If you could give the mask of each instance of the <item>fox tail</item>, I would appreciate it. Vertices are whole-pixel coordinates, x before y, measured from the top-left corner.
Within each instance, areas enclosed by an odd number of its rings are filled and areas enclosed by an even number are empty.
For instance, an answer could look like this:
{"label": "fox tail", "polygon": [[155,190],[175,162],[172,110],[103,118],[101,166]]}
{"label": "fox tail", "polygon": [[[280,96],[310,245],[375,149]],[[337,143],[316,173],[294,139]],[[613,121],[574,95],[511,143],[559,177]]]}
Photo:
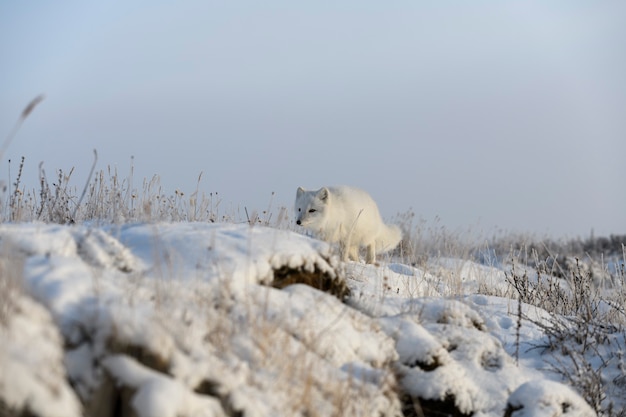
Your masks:
{"label": "fox tail", "polygon": [[387,252],[395,248],[400,242],[402,238],[402,232],[400,228],[396,225],[390,225],[384,224],[384,231],[381,235],[376,241],[376,253],[382,253]]}

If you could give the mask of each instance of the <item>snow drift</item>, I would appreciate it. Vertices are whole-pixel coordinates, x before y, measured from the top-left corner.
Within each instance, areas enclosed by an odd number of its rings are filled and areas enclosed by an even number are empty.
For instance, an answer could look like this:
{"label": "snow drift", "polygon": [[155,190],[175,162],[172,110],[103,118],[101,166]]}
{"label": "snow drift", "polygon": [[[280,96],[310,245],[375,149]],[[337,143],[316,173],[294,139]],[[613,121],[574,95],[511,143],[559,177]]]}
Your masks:
{"label": "snow drift", "polygon": [[[502,416],[506,412],[513,416],[532,415],[537,406],[529,403],[528,387],[545,387],[545,376],[523,360],[517,365],[510,355],[511,319],[506,306],[509,301],[495,297],[470,296],[460,299],[445,298],[445,281],[419,269],[399,264],[368,265],[338,262],[329,245],[289,231],[243,225],[185,224],[136,224],[106,227],[11,224],[0,226],[1,273],[0,314],[0,409],[40,416],[114,416],[404,416],[445,412],[459,415]],[[562,415],[593,415],[591,409],[570,389],[551,381],[550,392],[572,406],[560,408]],[[531,327],[522,336],[529,339],[538,335]]]}

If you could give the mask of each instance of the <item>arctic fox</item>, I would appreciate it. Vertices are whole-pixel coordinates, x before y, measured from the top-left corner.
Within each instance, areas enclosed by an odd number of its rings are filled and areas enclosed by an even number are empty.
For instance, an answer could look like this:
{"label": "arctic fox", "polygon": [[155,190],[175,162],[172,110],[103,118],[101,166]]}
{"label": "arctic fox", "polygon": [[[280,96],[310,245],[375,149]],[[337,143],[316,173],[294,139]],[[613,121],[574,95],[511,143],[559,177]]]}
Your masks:
{"label": "arctic fox", "polygon": [[368,193],[356,188],[345,186],[336,187],[324,187],[316,191],[308,191],[299,186],[297,191],[295,204],[296,224],[312,231],[317,237],[331,243],[339,243],[341,257],[344,262],[349,259],[359,261],[359,247],[367,247],[366,263],[375,263],[376,252],[386,252],[396,247],[402,238],[402,232],[398,226],[383,224],[377,205]]}

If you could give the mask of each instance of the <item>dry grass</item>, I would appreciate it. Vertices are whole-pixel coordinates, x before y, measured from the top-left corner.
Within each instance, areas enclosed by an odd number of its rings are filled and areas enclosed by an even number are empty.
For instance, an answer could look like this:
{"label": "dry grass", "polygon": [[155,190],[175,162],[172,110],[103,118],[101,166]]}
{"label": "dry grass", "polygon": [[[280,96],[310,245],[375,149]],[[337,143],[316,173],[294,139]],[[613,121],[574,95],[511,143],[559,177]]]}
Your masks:
{"label": "dry grass", "polygon": [[6,325],[17,307],[14,301],[17,295],[22,292],[22,281],[23,261],[22,257],[17,254],[11,252],[10,248],[6,248],[0,241],[0,328]]}
{"label": "dry grass", "polygon": [[280,228],[288,228],[291,221],[290,210],[285,207],[272,208],[273,193],[269,198],[270,202],[267,210],[259,211],[235,208],[224,209],[222,199],[218,192],[202,192],[202,174],[199,175],[194,191],[189,194],[178,189],[169,195],[160,184],[160,177],[156,175],[149,179],[143,179],[139,188],[134,186],[135,182],[132,175],[123,179],[116,169],[111,167],[96,172],[92,180],[84,186],[80,187],[72,182],[73,169],[66,173],[61,170],[56,172],[55,180],[51,183],[42,167],[39,168],[39,189],[28,189],[23,186],[21,180],[26,161],[22,159],[11,188],[0,189],[0,222],[26,222],[39,221],[47,223],[68,224],[78,224],[88,222],[92,224],[119,224],[137,222],[179,222],[183,221],[245,223],[262,225]]}
{"label": "dry grass", "polygon": [[[516,292],[520,307],[518,314],[518,331],[524,320],[531,321],[544,332],[543,341],[534,347],[548,354],[547,367],[559,375],[579,392],[600,416],[625,416],[626,410],[619,410],[606,394],[612,391],[614,396],[626,395],[626,385],[619,380],[607,378],[608,370],[623,362],[622,353],[626,339],[626,288],[624,284],[626,277],[623,272],[613,281],[616,285],[610,288],[599,287],[591,271],[578,260],[573,268],[554,261],[550,270],[540,268],[530,273],[525,265],[514,266],[507,274],[507,280]],[[551,313],[548,319],[536,320],[522,314],[521,303],[537,306]]]}

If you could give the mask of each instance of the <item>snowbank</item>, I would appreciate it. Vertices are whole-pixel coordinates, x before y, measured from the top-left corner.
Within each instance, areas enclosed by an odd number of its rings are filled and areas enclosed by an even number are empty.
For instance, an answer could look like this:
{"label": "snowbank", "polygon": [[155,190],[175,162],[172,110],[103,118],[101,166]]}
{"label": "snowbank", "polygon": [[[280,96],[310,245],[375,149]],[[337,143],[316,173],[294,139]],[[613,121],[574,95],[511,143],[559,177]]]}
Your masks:
{"label": "snowbank", "polygon": [[63,340],[48,311],[29,297],[23,294],[16,276],[21,261],[19,256],[12,258],[3,256],[0,260],[0,338],[0,410],[8,409],[7,414],[11,413],[47,417],[69,417],[81,415],[81,403],[68,383],[63,362]]}
{"label": "snowbank", "polygon": [[[104,227],[16,224],[0,225],[1,265],[15,260],[21,266],[1,275],[0,316],[0,400],[13,410],[29,411],[38,416],[180,416],[282,416],[311,415],[390,416],[415,415],[417,403],[425,414],[443,412],[481,416],[502,416],[508,404],[511,413],[529,413],[523,384],[543,378],[527,356],[518,365],[512,357],[511,339],[515,326],[509,300],[473,295],[451,300],[450,285],[443,270],[426,271],[395,263],[380,266],[338,262],[329,245],[292,232],[245,225],[185,223],[181,224],[138,224]],[[483,278],[486,270],[463,263],[462,271],[468,293],[476,276]],[[536,328],[521,331],[524,344],[539,336]],[[585,410],[573,391],[568,410]],[[489,280],[498,281],[499,274],[489,269]]]}

